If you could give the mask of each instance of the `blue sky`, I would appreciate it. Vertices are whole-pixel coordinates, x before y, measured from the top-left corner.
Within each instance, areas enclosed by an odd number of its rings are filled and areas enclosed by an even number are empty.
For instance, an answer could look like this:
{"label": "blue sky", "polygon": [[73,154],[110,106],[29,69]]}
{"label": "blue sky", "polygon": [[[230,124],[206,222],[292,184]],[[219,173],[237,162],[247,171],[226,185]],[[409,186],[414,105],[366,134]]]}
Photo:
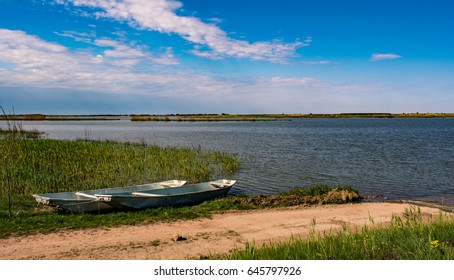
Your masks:
{"label": "blue sky", "polygon": [[301,0],[259,1],[255,0],[180,0],[0,0],[0,105],[8,111],[19,113],[70,114],[189,113],[327,113],[350,112],[454,112],[454,2],[446,0],[417,1]]}

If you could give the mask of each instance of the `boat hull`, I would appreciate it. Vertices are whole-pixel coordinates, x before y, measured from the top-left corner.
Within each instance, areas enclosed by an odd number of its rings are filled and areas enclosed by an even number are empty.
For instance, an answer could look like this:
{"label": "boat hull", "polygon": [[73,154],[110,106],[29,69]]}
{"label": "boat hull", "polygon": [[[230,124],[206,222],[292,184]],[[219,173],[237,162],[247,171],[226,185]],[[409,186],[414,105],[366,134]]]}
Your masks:
{"label": "boat hull", "polygon": [[[163,207],[196,204],[219,197],[226,195],[237,181],[232,180],[220,180],[215,181],[184,186],[177,189],[159,189],[140,192],[134,192],[129,195],[110,195],[106,196],[98,195],[99,199],[115,208],[140,210],[142,209]],[[219,186],[212,185],[213,183]]]}
{"label": "boat hull", "polygon": [[104,212],[114,210],[113,206],[98,199],[95,194],[101,195],[114,194],[129,194],[136,191],[145,191],[162,188],[180,187],[186,183],[186,181],[176,180],[167,181],[137,185],[125,187],[110,188],[91,190],[76,192],[67,192],[43,194],[34,194],[33,196],[38,203],[51,206],[66,211],[79,213],[92,212]]}
{"label": "boat hull", "polygon": [[108,211],[114,209],[110,205],[103,202],[92,199],[86,198],[64,199],[54,198],[50,198],[43,195],[33,195],[38,203],[39,203],[53,207],[63,210],[71,212],[81,213],[88,212],[101,212]]}

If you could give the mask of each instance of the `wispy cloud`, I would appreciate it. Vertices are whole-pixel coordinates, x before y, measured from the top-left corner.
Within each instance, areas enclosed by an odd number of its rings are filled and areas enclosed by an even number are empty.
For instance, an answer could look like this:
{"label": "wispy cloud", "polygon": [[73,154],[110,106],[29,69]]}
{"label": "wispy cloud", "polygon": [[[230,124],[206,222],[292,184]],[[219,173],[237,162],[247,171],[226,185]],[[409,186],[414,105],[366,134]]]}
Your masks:
{"label": "wispy cloud", "polygon": [[270,61],[276,63],[286,63],[289,57],[295,56],[298,48],[308,45],[313,40],[308,38],[305,42],[296,41],[292,43],[286,43],[276,40],[255,42],[251,43],[247,41],[230,38],[227,33],[214,24],[206,23],[195,17],[177,15],[176,11],[182,8],[182,3],[174,0],[121,0],[117,1],[105,0],[56,0],[56,4],[66,4],[70,3],[74,6],[79,7],[87,7],[92,8],[92,12],[94,16],[112,18],[119,21],[125,21],[135,28],[155,31],[163,33],[176,34],[195,45],[192,54],[207,58],[219,58],[226,57],[247,58],[253,60],[261,60]]}
{"label": "wispy cloud", "polygon": [[301,61],[301,64],[308,65],[323,65],[330,64],[333,62],[326,60],[321,60],[317,61]]}
{"label": "wispy cloud", "polygon": [[176,65],[180,63],[175,59],[172,48],[170,47],[165,48],[164,51],[158,52],[150,52],[147,47],[142,45],[129,43],[124,42],[123,37],[119,40],[108,38],[96,38],[96,34],[79,33],[72,31],[65,31],[60,33],[56,32],[54,33],[60,36],[73,38],[76,41],[81,42],[98,47],[102,50],[102,55],[98,55],[97,58],[107,57],[115,60],[115,63],[125,65],[129,65],[133,66],[141,63],[150,64],[148,63],[164,65]]}
{"label": "wispy cloud", "polygon": [[396,54],[390,53],[382,54],[378,53],[374,53],[370,58],[370,61],[373,61],[390,60],[401,58],[401,56]]}

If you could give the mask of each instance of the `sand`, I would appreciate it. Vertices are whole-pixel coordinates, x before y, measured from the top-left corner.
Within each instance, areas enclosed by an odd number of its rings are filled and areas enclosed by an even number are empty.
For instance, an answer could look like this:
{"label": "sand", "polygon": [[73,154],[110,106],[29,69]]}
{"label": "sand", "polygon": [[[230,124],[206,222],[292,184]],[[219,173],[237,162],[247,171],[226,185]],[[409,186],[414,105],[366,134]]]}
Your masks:
{"label": "sand", "polygon": [[[76,230],[67,230],[49,234],[15,237],[7,239],[0,239],[0,260],[21,260],[25,259],[44,260],[169,260],[202,259],[209,255],[230,253],[235,248],[240,249],[250,242],[256,246],[288,240],[293,236],[307,237],[313,229],[314,220],[316,231],[327,232],[340,229],[344,226],[359,227],[371,224],[372,220],[375,225],[389,223],[393,215],[402,215],[411,205],[405,204],[377,202],[379,203],[367,203],[305,207],[298,207],[245,211],[231,211],[213,214],[210,219],[206,218],[196,220],[133,226],[126,226],[104,229]],[[420,207],[422,214],[438,214],[441,210],[434,208]]]}

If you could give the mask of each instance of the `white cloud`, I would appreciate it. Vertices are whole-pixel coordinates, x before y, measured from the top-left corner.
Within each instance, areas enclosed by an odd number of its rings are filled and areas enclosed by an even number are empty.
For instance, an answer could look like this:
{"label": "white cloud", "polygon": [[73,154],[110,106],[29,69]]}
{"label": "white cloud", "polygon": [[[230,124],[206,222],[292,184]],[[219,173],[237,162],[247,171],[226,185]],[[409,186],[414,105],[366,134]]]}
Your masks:
{"label": "white cloud", "polygon": [[[332,112],[348,110],[352,104],[370,103],[381,92],[388,92],[381,84],[355,82],[340,84],[335,84],[309,77],[279,77],[243,78],[239,80],[232,78],[208,76],[189,71],[179,72],[174,66],[169,73],[157,72],[161,69],[143,67],[136,70],[137,60],[142,62],[148,53],[139,46],[128,45],[109,39],[99,39],[88,42],[106,49],[101,53],[90,53],[86,51],[68,49],[58,44],[50,43],[21,31],[0,29],[0,65],[7,65],[6,69],[0,66],[0,91],[5,87],[17,87],[37,89],[34,98],[39,98],[39,92],[50,88],[72,93],[73,98],[77,99],[77,93],[105,93],[102,98],[106,99],[114,94],[123,98],[137,98],[153,100],[165,97],[171,98],[173,103],[169,108],[176,104],[178,108],[184,108],[190,104],[197,104],[198,108],[205,108],[209,111],[227,107],[237,112],[249,113],[256,112],[315,112],[324,109]],[[161,58],[151,57],[156,60],[172,58],[172,49],[165,49]],[[97,94],[93,94],[93,98],[90,102],[101,102]],[[125,50],[122,55],[116,54],[119,49]]]}
{"label": "white cloud", "polygon": [[179,64],[178,60],[174,57],[172,47],[165,48],[164,52],[152,53],[147,49],[147,47],[135,44],[129,44],[108,38],[103,38],[97,39],[95,34],[80,33],[71,31],[65,31],[61,33],[54,33],[60,36],[73,38],[76,41],[82,42],[102,48],[103,48],[103,57],[115,59],[115,65],[133,66],[140,63],[149,63],[163,65],[177,65]]}
{"label": "white cloud", "polygon": [[[140,29],[144,29],[156,31],[163,33],[172,33],[177,34],[186,40],[205,47],[209,49],[201,52],[200,48],[193,49],[192,53],[201,57],[214,58],[228,57],[247,58],[254,60],[264,60],[279,63],[285,63],[289,57],[295,56],[298,48],[308,45],[313,40],[309,38],[304,42],[283,43],[279,41],[263,42],[257,42],[251,43],[247,41],[234,39],[227,36],[227,34],[216,25],[203,22],[198,18],[186,16],[179,16],[175,12],[182,7],[182,3],[177,1],[169,0],[121,0],[117,1],[107,0],[65,0],[76,6],[80,6],[94,8],[93,13],[99,17],[108,17],[120,21],[128,22],[132,26]],[[62,0],[55,3],[62,3]]]}
{"label": "white cloud", "polygon": [[141,50],[137,48],[133,48],[131,47],[115,41],[114,40],[104,39],[98,39],[94,41],[94,45],[101,47],[109,47],[112,49],[108,49],[103,52],[105,57],[120,58],[141,58],[145,56],[144,52]]}
{"label": "white cloud", "polygon": [[301,64],[310,65],[323,65],[330,64],[333,62],[326,60],[322,60],[318,61],[301,61]]}
{"label": "white cloud", "polygon": [[60,58],[67,52],[66,48],[60,45],[43,41],[36,37],[28,35],[22,31],[18,31],[5,29],[0,29],[0,61],[8,63],[18,68],[24,69],[35,70],[48,67],[48,56],[52,56],[58,60]]}
{"label": "white cloud", "polygon": [[370,61],[376,61],[387,60],[391,60],[401,58],[401,56],[396,54],[388,53],[384,54],[376,53],[371,56]]}
{"label": "white cloud", "polygon": [[[175,70],[170,74],[160,73],[150,69],[136,71],[133,67],[138,60],[142,61],[144,57],[150,60],[163,62],[168,59],[172,62],[172,48],[167,48],[160,57],[155,56],[149,59],[146,51],[139,46],[131,46],[109,39],[85,40],[98,47],[107,48],[101,53],[90,53],[79,50],[70,50],[58,44],[50,43],[21,31],[0,29],[0,62],[8,66],[7,74],[0,77],[0,84],[12,86],[17,85],[35,87],[49,87],[96,91],[111,93],[127,93],[160,94],[176,96],[183,95],[238,96],[238,93],[244,93],[248,92],[273,96],[276,91],[286,91],[290,94],[298,94],[302,92],[331,91],[338,92],[346,86],[332,85],[313,78],[287,78],[279,77],[252,79],[247,79],[239,81],[233,79],[217,78],[188,72],[184,73]],[[354,87],[348,89],[355,91]]]}
{"label": "white cloud", "polygon": [[53,32],[58,36],[71,38],[78,42],[92,43],[90,42],[92,41],[88,38],[94,37],[95,35],[94,33],[90,34],[88,33],[84,33],[72,31],[66,31],[62,32]]}
{"label": "white cloud", "polygon": [[[127,46],[122,43],[106,39],[93,40],[94,45],[107,48],[102,54],[94,54],[79,50],[72,51],[58,44],[46,42],[35,36],[29,35],[22,31],[0,29],[0,62],[9,68],[0,77],[0,85],[7,86],[22,86],[42,88],[60,88],[95,91],[109,93],[138,93],[165,94],[170,93],[175,94],[200,90],[204,88],[210,89],[216,89],[219,82],[214,84],[211,78],[194,74],[176,73],[168,74],[156,72],[153,68],[147,67],[157,63],[161,65],[176,64],[171,48],[166,48],[160,56],[149,56],[147,52],[138,47]],[[141,68],[136,71],[135,66]]]}
{"label": "white cloud", "polygon": [[155,56],[151,58],[151,61],[154,63],[162,65],[176,65],[180,63],[175,59],[173,52],[173,50],[171,47],[167,47],[164,52],[159,55],[161,56]]}

